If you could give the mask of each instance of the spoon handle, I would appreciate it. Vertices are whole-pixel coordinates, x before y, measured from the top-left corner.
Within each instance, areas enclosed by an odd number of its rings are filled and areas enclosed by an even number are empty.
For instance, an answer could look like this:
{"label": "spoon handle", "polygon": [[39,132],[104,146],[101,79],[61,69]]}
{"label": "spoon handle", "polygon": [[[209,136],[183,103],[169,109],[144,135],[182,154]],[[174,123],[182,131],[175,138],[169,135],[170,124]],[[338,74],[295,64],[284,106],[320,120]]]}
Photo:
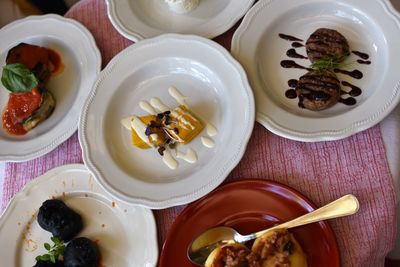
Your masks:
{"label": "spoon handle", "polygon": [[242,241],[243,242],[256,238],[257,238],[268,232],[272,230],[283,228],[291,228],[300,226],[311,223],[329,219],[351,215],[357,212],[359,208],[359,203],[356,197],[350,194],[342,197],[312,212],[306,214],[297,218],[279,225],[270,228],[244,237],[247,239]]}

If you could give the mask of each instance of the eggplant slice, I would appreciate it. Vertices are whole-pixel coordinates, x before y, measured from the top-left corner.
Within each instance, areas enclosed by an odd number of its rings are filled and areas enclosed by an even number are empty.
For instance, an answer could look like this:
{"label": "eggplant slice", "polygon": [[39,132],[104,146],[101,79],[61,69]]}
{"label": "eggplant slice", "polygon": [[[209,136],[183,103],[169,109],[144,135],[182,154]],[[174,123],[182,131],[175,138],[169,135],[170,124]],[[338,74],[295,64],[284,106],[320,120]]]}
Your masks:
{"label": "eggplant slice", "polygon": [[32,129],[38,125],[41,122],[45,120],[51,115],[55,108],[56,103],[55,99],[49,90],[43,89],[43,92],[42,101],[38,109],[30,116],[22,122],[23,126],[26,131],[28,131]]}

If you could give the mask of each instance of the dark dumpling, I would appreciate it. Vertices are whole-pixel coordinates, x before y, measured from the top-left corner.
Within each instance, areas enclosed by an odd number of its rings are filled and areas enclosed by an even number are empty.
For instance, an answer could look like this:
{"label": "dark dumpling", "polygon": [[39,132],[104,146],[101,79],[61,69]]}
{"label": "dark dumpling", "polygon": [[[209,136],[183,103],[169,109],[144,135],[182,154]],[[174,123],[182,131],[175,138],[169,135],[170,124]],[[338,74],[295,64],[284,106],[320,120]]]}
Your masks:
{"label": "dark dumpling", "polygon": [[70,241],[67,246],[64,253],[64,267],[98,267],[100,259],[99,251],[97,246],[94,242],[87,238],[83,237],[79,237]]}
{"label": "dark dumpling", "polygon": [[62,261],[58,261],[55,263],[53,263],[49,261],[37,261],[35,265],[32,267],[64,267],[64,265]]}
{"label": "dark dumpling", "polygon": [[51,200],[46,200],[42,205],[39,210],[38,217],[38,222],[40,226],[44,229],[52,233],[56,237],[66,242],[70,240],[80,232],[83,226],[82,219],[80,215],[68,207],[65,203],[60,200],[53,199]]}

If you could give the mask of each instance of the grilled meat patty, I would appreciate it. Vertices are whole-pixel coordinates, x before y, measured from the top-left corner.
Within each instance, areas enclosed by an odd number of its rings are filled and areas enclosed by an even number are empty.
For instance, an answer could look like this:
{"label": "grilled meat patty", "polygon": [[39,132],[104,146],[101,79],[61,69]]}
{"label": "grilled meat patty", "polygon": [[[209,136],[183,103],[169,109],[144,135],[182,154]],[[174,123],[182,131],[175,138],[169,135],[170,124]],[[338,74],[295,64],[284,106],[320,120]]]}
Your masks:
{"label": "grilled meat patty", "polygon": [[346,39],[342,34],[335,30],[324,28],[318,28],[315,32],[311,34],[307,41],[305,46],[308,57],[311,62],[314,62],[319,59],[324,58],[333,57],[340,61],[341,61],[350,54],[350,51],[348,43]]}
{"label": "grilled meat patty", "polygon": [[296,89],[296,93],[299,99],[299,105],[300,107],[315,111],[322,110],[330,107],[338,102],[340,98],[340,82],[333,71],[327,70],[313,70],[300,77]]}

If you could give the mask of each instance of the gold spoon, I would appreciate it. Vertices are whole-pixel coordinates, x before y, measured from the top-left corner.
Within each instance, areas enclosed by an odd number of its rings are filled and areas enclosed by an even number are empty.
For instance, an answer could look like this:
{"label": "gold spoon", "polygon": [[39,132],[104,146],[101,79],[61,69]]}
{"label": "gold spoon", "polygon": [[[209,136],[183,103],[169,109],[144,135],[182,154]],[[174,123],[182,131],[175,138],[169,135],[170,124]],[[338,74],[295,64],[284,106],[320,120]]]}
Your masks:
{"label": "gold spoon", "polygon": [[292,228],[324,220],[351,215],[357,212],[359,208],[359,203],[356,197],[350,194],[342,197],[318,209],[306,214],[292,220],[255,233],[247,235],[242,235],[232,228],[224,226],[212,228],[202,233],[189,245],[187,253],[189,260],[195,264],[202,266],[204,265],[207,258],[212,251],[219,246],[230,243],[242,243],[259,237],[270,231],[282,228]]}

